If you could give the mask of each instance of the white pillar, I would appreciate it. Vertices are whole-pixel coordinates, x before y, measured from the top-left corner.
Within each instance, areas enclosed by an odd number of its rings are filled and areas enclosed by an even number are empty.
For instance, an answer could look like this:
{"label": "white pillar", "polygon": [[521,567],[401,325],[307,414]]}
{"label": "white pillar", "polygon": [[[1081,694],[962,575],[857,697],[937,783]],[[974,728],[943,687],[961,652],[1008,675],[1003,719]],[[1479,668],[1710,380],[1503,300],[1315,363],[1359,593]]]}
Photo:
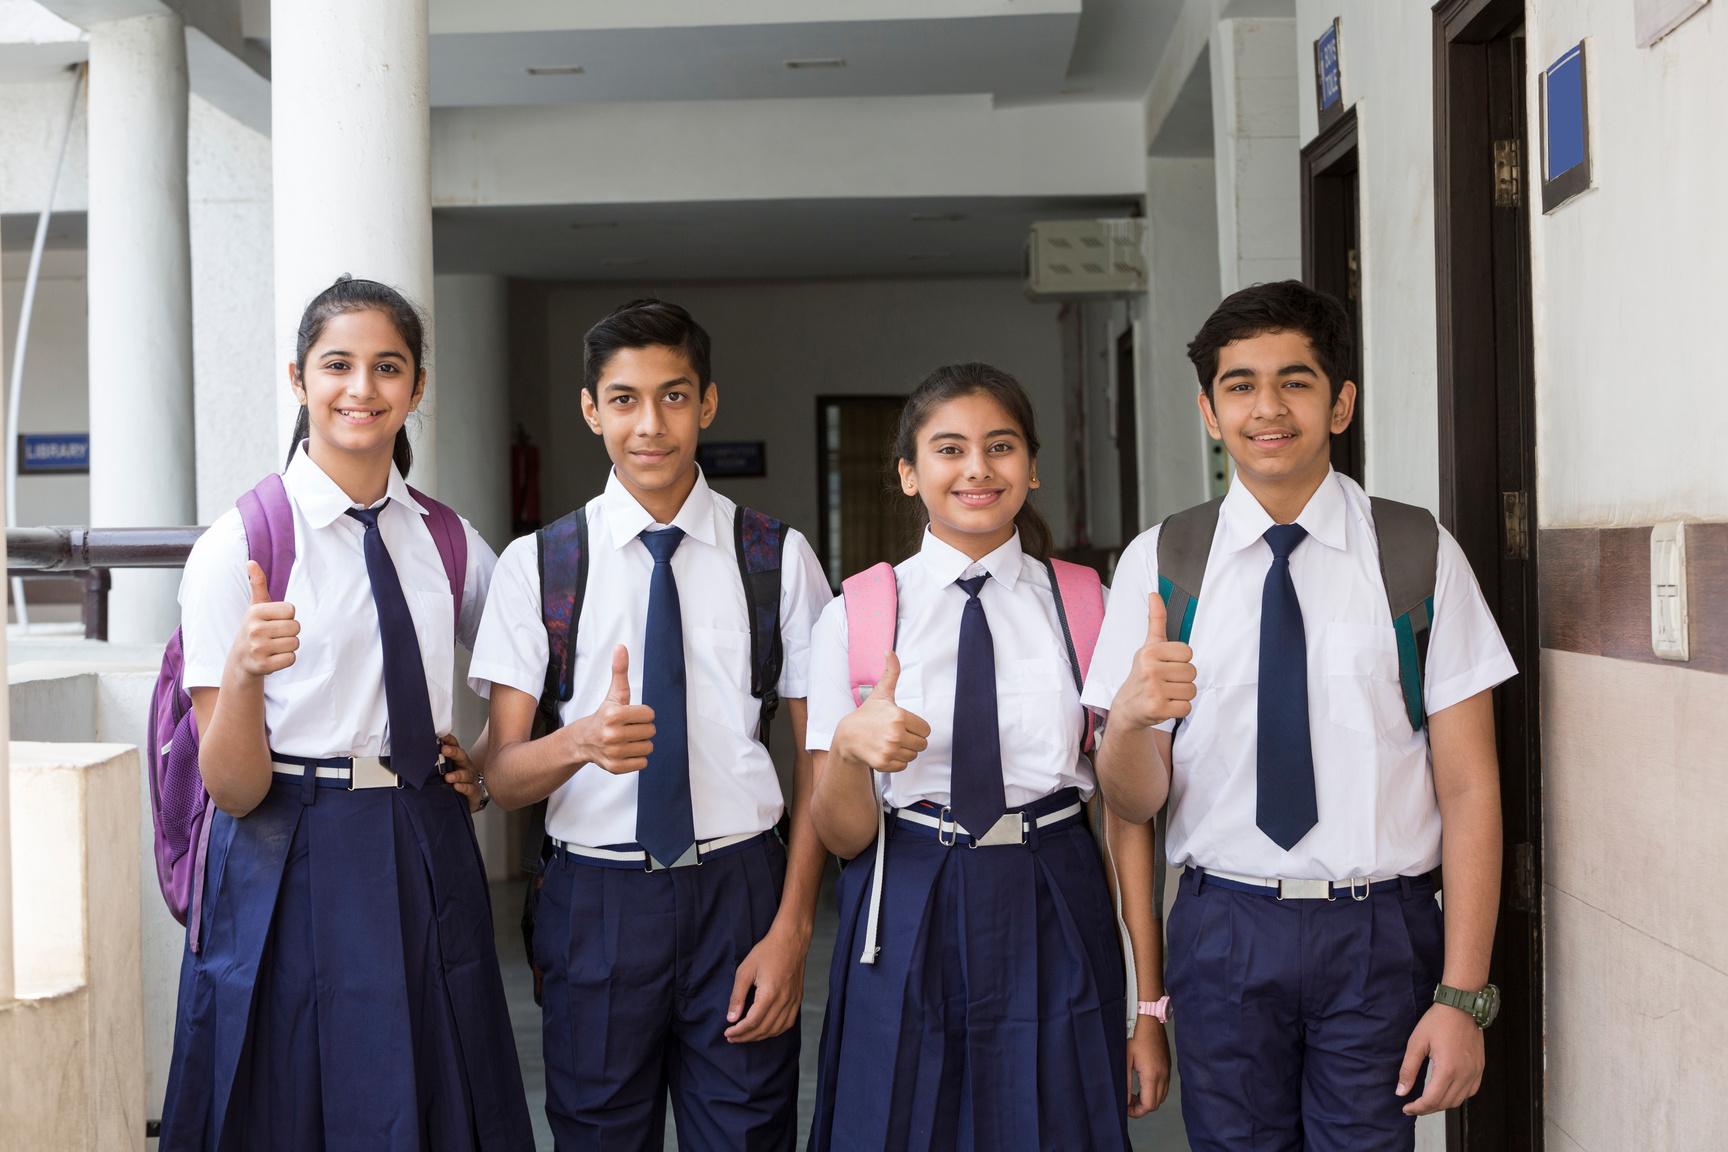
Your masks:
{"label": "white pillar", "polygon": [[[181,525],[195,523],[191,302],[187,183],[187,76],[183,25],[179,16],[163,13],[90,25],[88,251],[90,514],[92,524],[105,527]],[[117,641],[164,641],[178,623],[177,570],[116,570],[110,600],[110,639]]]}
{"label": "white pillar", "polygon": [[[0,694],[0,1008],[9,1003],[15,998],[15,980],[12,885],[12,855],[10,827],[10,722],[8,693]],[[6,643],[5,630],[0,628],[0,665],[6,662]],[[5,538],[0,535],[0,562],[5,558]],[[0,472],[0,498],[4,495],[5,476]]]}
{"label": "white pillar", "polygon": [[1214,132],[1220,289],[1225,295],[1255,283],[1294,278],[1301,276],[1298,105],[1294,18],[1234,18],[1218,22],[1210,47]]}
{"label": "white pillar", "polygon": [[[391,284],[423,311],[431,348],[433,299],[430,170],[429,35],[427,0],[296,0],[271,6],[272,113],[279,457],[285,454],[297,407],[287,384],[286,366],[293,358],[297,325],[306,303],[342,273]],[[417,487],[436,493],[436,452],[430,379],[427,396],[411,426],[416,460],[412,478]]]}

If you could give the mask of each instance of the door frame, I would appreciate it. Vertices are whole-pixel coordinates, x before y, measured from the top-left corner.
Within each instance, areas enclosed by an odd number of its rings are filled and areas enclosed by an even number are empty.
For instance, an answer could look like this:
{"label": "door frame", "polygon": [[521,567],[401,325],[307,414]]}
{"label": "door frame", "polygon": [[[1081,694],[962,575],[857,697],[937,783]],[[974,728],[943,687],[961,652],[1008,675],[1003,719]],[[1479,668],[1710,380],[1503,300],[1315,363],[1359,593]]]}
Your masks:
{"label": "door frame", "polygon": [[[1361,325],[1360,272],[1361,265],[1360,188],[1357,117],[1354,104],[1325,126],[1300,153],[1301,237],[1303,283],[1337,296],[1351,314],[1355,360],[1351,374],[1357,388],[1357,403],[1350,427],[1335,441],[1332,454],[1334,467],[1362,483],[1365,471],[1365,433],[1363,411],[1365,386],[1364,341]],[[1356,296],[1336,291],[1337,269],[1321,267],[1322,245],[1337,239],[1333,234],[1340,222],[1330,218],[1338,211],[1355,212],[1357,268],[1342,273],[1346,280],[1355,275]],[[1336,204],[1337,191],[1324,186],[1347,176],[1355,178],[1357,190],[1350,205]]]}

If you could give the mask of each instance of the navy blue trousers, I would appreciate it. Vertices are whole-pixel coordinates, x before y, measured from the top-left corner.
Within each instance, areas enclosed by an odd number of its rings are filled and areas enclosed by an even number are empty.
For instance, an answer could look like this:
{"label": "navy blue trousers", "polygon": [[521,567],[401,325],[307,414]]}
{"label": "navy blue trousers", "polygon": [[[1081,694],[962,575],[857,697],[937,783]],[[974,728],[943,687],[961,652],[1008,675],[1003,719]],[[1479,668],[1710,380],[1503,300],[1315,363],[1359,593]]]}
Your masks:
{"label": "navy blue trousers", "polygon": [[694,866],[653,872],[595,865],[560,852],[549,862],[536,918],[534,952],[543,976],[543,1016],[548,1118],[559,1152],[658,1152],[664,1138],[666,1100],[669,1088],[681,1146],[685,1150],[788,1152],[795,1145],[799,1025],[766,1040],[737,1044],[726,1041],[727,1013],[738,966],[768,931],[778,910],[786,866],[785,847],[770,833]]}
{"label": "navy blue trousers", "polygon": [[1367,899],[1289,900],[1202,882],[1199,870],[1186,871],[1168,925],[1167,981],[1173,1004],[1184,1122],[1194,1152],[1407,1152],[1414,1147],[1414,1119],[1401,1113],[1404,1105],[1420,1094],[1420,1084],[1404,1099],[1393,1094],[1409,1037],[1430,1004],[1443,967],[1443,917],[1427,878],[1377,885]]}
{"label": "navy blue trousers", "polygon": [[311,789],[279,777],[256,809],[239,820],[216,812],[208,852],[200,953],[184,953],[170,1075],[162,1119],[161,1152],[321,1152],[324,1148],[409,1152],[532,1152],[533,1136],[494,946],[489,894],[465,799],[441,781],[417,789]]}
{"label": "navy blue trousers", "polygon": [[[840,922],[832,965],[810,1152],[1064,1152],[1127,1151],[1125,975],[1112,902],[1094,841],[1078,817],[1066,826],[1038,830],[1027,846],[945,846],[919,828],[890,820],[877,962],[860,964],[873,874],[874,846],[846,864],[838,885]],[[1073,802],[1071,791],[1027,807],[1036,813]]]}

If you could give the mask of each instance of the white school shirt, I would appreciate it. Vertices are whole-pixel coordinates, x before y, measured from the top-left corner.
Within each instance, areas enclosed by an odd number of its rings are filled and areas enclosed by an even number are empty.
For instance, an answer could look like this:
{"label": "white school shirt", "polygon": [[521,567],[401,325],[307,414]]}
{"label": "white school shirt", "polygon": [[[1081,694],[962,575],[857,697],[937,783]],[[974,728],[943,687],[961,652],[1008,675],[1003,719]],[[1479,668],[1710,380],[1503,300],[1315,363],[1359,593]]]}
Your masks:
{"label": "white school shirt", "polygon": [[[895,567],[899,616],[895,649],[902,668],[895,692],[895,703],[925,720],[931,729],[928,745],[902,772],[883,775],[883,801],[900,808],[926,799],[945,806],[951,800],[952,734],[960,627],[968,594],[954,582],[988,572],[980,593],[995,653],[999,728],[1005,801],[1013,809],[1072,786],[1088,799],[1096,786],[1091,764],[1080,752],[1083,724],[1080,700],[1045,566],[1022,551],[1018,534],[976,563],[926,529],[919,553]],[[843,597],[834,600],[820,618],[813,641],[807,746],[813,751],[829,750],[837,723],[856,707],[850,688],[847,624]]]}
{"label": "white school shirt", "polygon": [[[750,694],[750,630],[734,535],[735,502],[711,490],[702,474],[671,524],[687,533],[669,561],[678,590],[686,662],[689,771],[695,835],[699,840],[765,831],[777,823],[785,805],[772,759],[756,738],[761,703]],[[631,702],[642,703],[642,663],[653,561],[639,534],[660,527],[613,473],[603,493],[587,504],[589,555],[587,584],[577,628],[572,698],[559,709],[565,725],[590,715],[600,707],[611,684],[611,656],[619,643],[628,649]],[[543,620],[537,537],[530,535],[509,544],[500,560],[470,665],[469,684],[483,697],[500,683],[539,698],[543,690],[550,649]],[[552,837],[595,848],[636,842],[637,773],[615,775],[586,764],[551,795],[545,824]],[[806,697],[810,630],[831,592],[815,554],[800,532],[786,531],[781,576],[781,621],[784,658],[778,689],[783,700]]]}
{"label": "white school shirt", "polygon": [[[1412,731],[1402,693],[1396,639],[1384,590],[1368,497],[1351,479],[1330,472],[1296,520],[1309,534],[1290,555],[1290,573],[1302,611],[1307,648],[1310,731],[1319,821],[1288,853],[1256,825],[1260,607],[1273,553],[1261,537],[1275,523],[1244,485],[1235,482],[1222,504],[1191,635],[1198,692],[1190,714],[1176,729],[1168,840],[1170,862],[1266,878],[1330,880],[1425,873],[1440,863],[1441,824],[1426,734]],[[1515,675],[1516,668],[1461,549],[1442,528],[1424,686],[1425,710],[1435,714]],[[1115,590],[1082,697],[1089,706],[1107,711],[1146,638],[1149,596],[1158,590],[1156,527],[1135,539],[1123,552],[1115,571]]]}
{"label": "white school shirt", "polygon": [[[356,504],[301,449],[282,476],[294,520],[296,554],[284,595],[301,627],[295,663],[264,678],[265,720],[271,749],[288,755],[313,758],[389,755],[390,743],[379,624],[363,553],[364,526],[345,512]],[[423,511],[393,466],[378,527],[404,590],[423,662],[434,723],[440,735],[451,732],[455,638],[471,646],[496,558],[489,546],[464,519],[468,558],[459,628],[453,628],[452,598],[446,573]],[[228,654],[251,601],[246,536],[237,508],[220,516],[195,545],[185,567],[180,590],[186,687],[220,687]]]}

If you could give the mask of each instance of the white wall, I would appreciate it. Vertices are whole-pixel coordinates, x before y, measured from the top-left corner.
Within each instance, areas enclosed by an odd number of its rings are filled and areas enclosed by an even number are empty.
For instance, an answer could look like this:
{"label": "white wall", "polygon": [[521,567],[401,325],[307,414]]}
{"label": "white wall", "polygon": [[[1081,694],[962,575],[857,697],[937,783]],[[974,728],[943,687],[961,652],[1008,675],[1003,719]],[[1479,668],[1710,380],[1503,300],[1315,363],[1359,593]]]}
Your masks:
{"label": "white wall", "polygon": [[[0,213],[38,213],[41,209],[61,139],[71,90],[71,77],[46,82],[0,84]],[[55,203],[56,210],[83,211],[87,205],[86,104],[80,100]]]}
{"label": "white wall", "polygon": [[[1066,505],[1061,350],[1055,305],[1027,303],[1017,278],[635,284],[560,284],[539,286],[546,334],[544,357],[513,381],[512,420],[524,423],[541,449],[542,515],[550,521],[598,492],[609,467],[602,442],[581,423],[581,335],[610,309],[637,296],[656,294],[687,307],[713,337],[713,370],[722,401],[707,440],[766,440],[767,478],[721,480],[714,486],[728,496],[788,521],[817,543],[815,404],[817,394],[908,394],[929,370],[948,362],[985,359],[1015,375],[1033,396],[1042,441],[1038,502],[1066,544],[1061,515]],[[529,298],[518,284],[517,302]]]}
{"label": "white wall", "polygon": [[1363,405],[1367,487],[1373,494],[1438,509],[1437,348],[1433,145],[1432,14],[1425,3],[1376,0],[1298,0],[1294,46],[1300,113],[1300,143],[1305,145],[1317,135],[1312,45],[1335,17],[1341,17],[1340,66],[1343,103],[1355,106],[1358,123],[1361,301],[1364,355]]}
{"label": "white wall", "polygon": [[[22,432],[82,432],[88,429],[87,340],[85,253],[81,248],[45,250],[37,291],[26,358],[20,419]],[[88,522],[88,476],[36,474],[20,476],[18,492],[19,521],[22,525],[81,524]],[[4,311],[3,378],[9,390],[17,337],[17,325],[30,253],[27,248],[6,251],[0,261]]]}
{"label": "white wall", "polygon": [[1285,18],[1238,18],[1219,21],[1210,45],[1220,281],[1223,296],[1253,284],[1301,276],[1300,198],[1295,95],[1297,81],[1293,48],[1295,21]]}

